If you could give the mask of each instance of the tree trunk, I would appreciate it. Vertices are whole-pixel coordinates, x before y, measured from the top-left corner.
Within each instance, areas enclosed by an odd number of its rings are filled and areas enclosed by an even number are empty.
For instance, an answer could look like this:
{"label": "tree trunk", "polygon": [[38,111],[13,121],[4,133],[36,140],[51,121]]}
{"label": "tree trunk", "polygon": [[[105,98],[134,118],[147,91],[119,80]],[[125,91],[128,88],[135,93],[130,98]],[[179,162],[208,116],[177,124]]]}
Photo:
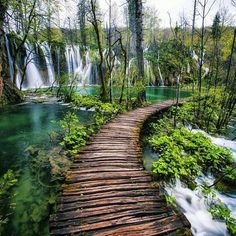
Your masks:
{"label": "tree trunk", "polygon": [[94,29],[96,36],[98,48],[99,52],[100,60],[98,67],[98,73],[101,80],[101,97],[103,101],[107,101],[107,85],[105,79],[105,77],[103,71],[103,66],[104,60],[102,47],[101,38],[99,30],[99,25],[96,13],[96,1],[92,0],[90,1],[91,7],[91,15],[92,17],[91,22],[94,28]]}
{"label": "tree trunk", "polygon": [[192,26],[191,41],[191,52],[193,49],[194,40],[195,28],[196,15],[197,5],[197,0],[194,0],[194,6],[193,15]]}
{"label": "tree trunk", "polygon": [[[142,82],[144,86],[144,67],[143,46],[143,9],[142,0],[130,0],[129,3],[129,15],[130,21],[129,19],[130,24],[130,28],[132,33],[132,37],[134,38],[136,54],[137,65],[138,75],[138,80]],[[138,94],[138,101],[141,103],[146,100],[145,88],[143,88]]]}

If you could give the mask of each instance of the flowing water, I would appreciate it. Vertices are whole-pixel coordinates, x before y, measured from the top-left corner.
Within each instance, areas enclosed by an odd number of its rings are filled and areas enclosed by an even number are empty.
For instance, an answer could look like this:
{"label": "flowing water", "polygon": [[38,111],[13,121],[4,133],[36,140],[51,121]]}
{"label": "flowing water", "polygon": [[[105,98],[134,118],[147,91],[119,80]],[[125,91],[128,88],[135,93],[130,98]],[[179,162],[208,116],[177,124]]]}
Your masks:
{"label": "flowing water", "polygon": [[[207,211],[208,207],[206,199],[198,188],[192,190],[188,188],[179,181],[174,185],[170,186],[166,186],[165,189],[169,195],[175,198],[179,207],[191,223],[192,229],[193,234],[197,236],[224,236],[228,235],[225,223],[215,220],[213,220],[211,214]],[[211,138],[212,142],[216,145],[230,149],[232,152],[234,158],[236,162],[236,141],[232,141],[224,138],[224,137],[217,138],[213,137],[206,133],[200,130],[191,130],[194,132],[201,132]],[[216,191],[216,197],[222,201],[230,209],[232,213],[232,217],[236,217],[236,194],[234,193],[229,194],[229,193],[226,194]],[[153,162],[158,160],[158,155],[152,151],[148,146],[144,148],[143,158],[143,162],[145,167],[148,171],[151,171]],[[197,180],[198,185],[201,185],[202,183],[206,183],[210,185],[214,182],[214,178],[211,176],[203,176]]]}
{"label": "flowing water", "polygon": [[48,79],[47,86],[57,85],[55,83],[55,75],[54,66],[52,58],[51,51],[49,44],[46,42],[44,42],[40,44],[40,48],[42,49],[46,62],[47,69],[48,73]]}
{"label": "flowing water", "polygon": [[[26,71],[26,80],[23,85],[23,89],[45,87],[43,79],[41,75],[37,66],[36,61],[37,56],[33,47],[30,43],[26,43],[25,45],[27,58],[25,62],[27,64]],[[29,78],[31,79],[28,79]]]}
{"label": "flowing water", "polygon": [[65,56],[67,64],[68,74],[74,77],[76,81],[76,85],[83,85],[83,86],[87,85],[92,84],[93,73],[92,72],[93,65],[92,65],[89,53],[89,49],[86,53],[84,61],[80,54],[80,46],[78,45],[67,45],[66,48],[65,52]]}
{"label": "flowing water", "polygon": [[[60,58],[62,52],[57,48],[56,53],[55,60],[53,59],[52,54],[51,48],[47,42],[37,43],[34,44],[26,41],[25,45],[25,58],[23,63],[26,67],[26,77],[22,85],[22,89],[26,90],[27,89],[49,87],[53,85],[56,86],[57,84],[55,80],[55,68],[59,76],[60,74],[60,70],[63,63]],[[66,45],[64,55],[65,53],[66,65],[67,65],[65,69],[72,78],[75,85],[82,85],[97,84],[97,75],[96,66],[92,64],[89,49],[87,52],[84,59],[82,59],[79,45]],[[9,63],[9,68],[11,79],[13,80],[14,71],[13,68],[13,57],[9,40],[7,36],[5,36],[5,39],[7,51],[7,55]],[[20,87],[23,72],[21,66],[17,64],[17,75],[16,84],[19,89]],[[42,52],[44,60],[46,64],[46,74],[43,67],[42,69],[38,62],[40,61],[40,51]],[[56,63],[54,65],[54,61],[58,62]],[[39,50],[35,50],[36,47]]]}

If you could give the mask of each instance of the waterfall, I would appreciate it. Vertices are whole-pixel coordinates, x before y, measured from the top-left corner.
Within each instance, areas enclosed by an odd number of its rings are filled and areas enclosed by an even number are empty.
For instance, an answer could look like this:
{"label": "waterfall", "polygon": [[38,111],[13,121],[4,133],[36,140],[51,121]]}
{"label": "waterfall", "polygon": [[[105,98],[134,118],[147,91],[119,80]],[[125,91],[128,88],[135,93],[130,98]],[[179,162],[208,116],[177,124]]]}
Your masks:
{"label": "waterfall", "polygon": [[11,81],[13,81],[14,70],[13,65],[13,61],[10,51],[10,44],[7,36],[5,34],[4,37],[5,35],[5,40],[6,44],[7,54],[9,65],[9,69],[10,73]]}
{"label": "waterfall", "polygon": [[[45,87],[56,85],[56,78],[55,73],[59,78],[61,69],[61,53],[60,48],[57,48],[56,53],[55,65],[53,62],[51,50],[49,44],[46,42],[40,43],[36,43],[35,46],[29,42],[25,43],[26,54],[24,59],[24,63],[19,63],[16,65],[17,69],[17,73],[16,84],[18,88],[20,88],[23,74],[22,64],[26,65],[25,77],[22,86],[23,89],[27,89]],[[88,49],[85,56],[85,60],[81,59],[80,49],[79,45],[67,45],[65,49],[65,56],[67,67],[67,71],[70,76],[72,76],[77,85],[83,85],[92,84],[96,83],[96,79],[97,77],[95,67],[92,63],[90,59],[90,53]],[[12,82],[13,80],[14,72],[13,59],[11,54],[9,38],[5,34],[5,39],[8,59],[9,63],[9,70]],[[35,51],[40,48],[45,60],[47,72],[45,77],[42,69],[39,64],[40,60],[40,50]]]}
{"label": "waterfall", "polygon": [[164,79],[163,79],[159,64],[160,58],[160,52],[158,49],[158,60],[157,67],[160,79],[160,87],[164,87],[165,86],[164,83]]}
{"label": "waterfall", "polygon": [[82,85],[84,86],[91,83],[92,71],[92,64],[90,58],[89,52],[88,50],[85,56],[85,64],[84,66],[83,61],[80,54],[80,49],[79,45],[68,45],[66,46],[65,55],[67,63],[68,74],[73,76],[77,81],[77,85]]}
{"label": "waterfall", "polygon": [[157,65],[159,75],[160,77],[160,86],[163,87],[164,87],[164,82],[161,71],[159,66],[159,62],[158,65],[158,67]]}
{"label": "waterfall", "polygon": [[[43,82],[40,74],[35,64],[35,55],[34,50],[31,44],[29,43],[25,43],[26,53],[26,57],[24,63],[27,67],[26,68],[26,77],[24,82],[23,83],[22,87],[23,89],[34,88],[39,87],[43,85]],[[13,61],[10,50],[10,43],[8,37],[5,35],[6,46],[8,59],[9,63],[10,76],[12,81],[13,81],[14,72]],[[22,73],[19,67],[19,65],[17,65],[16,85],[19,89],[21,87],[22,75]]]}
{"label": "waterfall", "polygon": [[76,60],[78,60],[78,57],[76,58],[74,47],[73,45],[67,45],[66,48],[65,55],[67,63],[68,73],[70,75],[75,74],[75,69],[76,71],[77,65]]}
{"label": "waterfall", "polygon": [[91,79],[92,71],[92,65],[89,54],[89,51],[87,51],[85,60],[86,62],[86,64],[82,71],[83,73],[83,71],[85,72],[83,80],[82,79],[83,85],[87,84],[91,84],[92,83]]}
{"label": "waterfall", "polygon": [[37,56],[33,47],[32,44],[28,43],[25,43],[26,52],[26,56],[25,63],[27,65],[26,72],[26,81],[24,81],[23,87],[24,89],[35,88],[43,87],[44,85],[44,83],[41,75],[36,65],[36,63],[35,59]]}
{"label": "waterfall", "polygon": [[55,82],[55,76],[54,65],[52,59],[51,51],[48,43],[46,42],[44,42],[40,44],[40,48],[42,49],[45,59],[48,73],[48,81],[47,85],[50,86],[52,86]]}
{"label": "waterfall", "polygon": [[153,86],[155,82],[155,77],[154,75],[149,61],[145,59],[144,61],[145,75],[148,79],[148,86]]}

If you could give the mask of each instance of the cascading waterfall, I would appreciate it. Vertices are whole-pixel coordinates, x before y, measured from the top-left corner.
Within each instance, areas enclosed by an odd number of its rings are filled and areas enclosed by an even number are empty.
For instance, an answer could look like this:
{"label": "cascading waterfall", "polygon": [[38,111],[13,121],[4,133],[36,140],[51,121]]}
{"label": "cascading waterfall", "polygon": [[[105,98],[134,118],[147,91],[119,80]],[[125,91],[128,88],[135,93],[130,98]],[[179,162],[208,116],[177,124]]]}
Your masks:
{"label": "cascading waterfall", "polygon": [[65,55],[67,63],[68,74],[72,75],[70,74],[74,73],[74,68],[76,67],[75,63],[75,59],[73,47],[72,45],[67,45],[65,49]]}
{"label": "cascading waterfall", "polygon": [[151,86],[155,84],[155,77],[153,73],[153,71],[151,67],[150,62],[148,60],[144,60],[144,65],[146,77],[148,78],[148,85]]}
{"label": "cascading waterfall", "polygon": [[26,89],[33,88],[37,88],[44,87],[45,85],[41,75],[38,68],[37,68],[35,59],[36,59],[37,56],[33,47],[33,45],[27,42],[26,44],[25,42],[26,54],[26,59],[25,63],[27,64],[26,73],[26,80],[24,83],[23,88]]}
{"label": "cascading waterfall", "polygon": [[[25,54],[24,63],[23,63],[26,67],[26,71],[24,80],[21,86],[23,72],[20,68],[23,66],[16,64],[17,70],[16,84],[18,88],[27,89],[47,87],[54,85],[57,85],[56,81],[55,70],[56,68],[57,75],[60,76],[61,66],[61,52],[60,48],[57,48],[55,57],[57,64],[54,65],[51,50],[49,44],[46,42],[40,43],[36,43],[35,47],[31,42],[26,42],[24,46],[26,51]],[[75,81],[76,85],[96,84],[97,80],[97,75],[96,66],[93,65],[90,58],[90,54],[89,49],[86,53],[84,61],[81,57],[79,45],[67,45],[65,49],[65,57],[67,65],[67,71],[69,75],[73,76],[73,80]],[[10,42],[7,36],[5,34],[6,47],[7,51],[7,55],[9,63],[9,69],[12,82],[13,80],[14,72],[13,61],[12,54],[11,56]],[[47,72],[45,77],[44,69],[40,65],[40,56],[39,58],[40,49],[43,54],[46,65]]]}
{"label": "cascading waterfall", "polygon": [[160,79],[160,86],[162,87],[166,86],[164,84],[164,80],[161,72],[159,63],[160,59],[160,52],[158,49],[158,61],[157,66]]}
{"label": "cascading waterfall", "polygon": [[68,45],[66,46],[65,55],[67,63],[68,73],[68,74],[73,76],[76,80],[76,84],[85,86],[83,85],[89,84],[91,83],[92,71],[92,65],[89,54],[89,52],[88,50],[85,56],[85,64],[84,64],[80,54],[80,49],[79,45]]}
{"label": "cascading waterfall", "polygon": [[162,75],[159,64],[158,62],[158,67],[157,65],[159,75],[160,77],[160,86],[162,87],[166,86],[164,84],[164,80],[162,76]]}
{"label": "cascading waterfall", "polygon": [[90,77],[91,79],[92,69],[92,64],[90,60],[89,54],[89,50],[86,54],[86,59],[85,57],[86,64],[84,69],[85,73],[83,83],[83,85],[87,84],[91,84]]}
{"label": "cascading waterfall", "polygon": [[55,82],[55,77],[54,64],[53,64],[51,52],[49,44],[46,42],[42,42],[44,43],[39,44],[41,49],[42,49],[45,59],[47,68],[48,76],[48,82],[45,84],[48,86],[52,86]]}
{"label": "cascading waterfall", "polygon": [[10,75],[12,82],[13,80],[13,76],[14,72],[13,65],[13,61],[10,51],[10,43],[7,36],[5,34],[5,40],[6,44],[7,54],[9,65]]}

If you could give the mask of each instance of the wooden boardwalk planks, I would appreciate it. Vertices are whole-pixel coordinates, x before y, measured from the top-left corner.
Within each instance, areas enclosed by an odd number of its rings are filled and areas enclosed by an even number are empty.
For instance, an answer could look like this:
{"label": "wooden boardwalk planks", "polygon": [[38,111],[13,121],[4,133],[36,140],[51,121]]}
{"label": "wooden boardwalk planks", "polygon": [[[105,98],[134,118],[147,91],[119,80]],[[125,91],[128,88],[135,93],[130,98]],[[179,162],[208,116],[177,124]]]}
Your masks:
{"label": "wooden boardwalk planks", "polygon": [[153,114],[172,105],[174,101],[166,101],[120,115],[110,123],[104,126],[101,130],[81,152],[77,157],[67,174],[65,186],[58,200],[58,205],[56,214],[52,215],[50,219],[50,225],[51,235],[79,235],[116,236],[137,236],[141,235],[145,236],[156,235],[174,235],[177,230],[190,227],[188,220],[181,214],[177,213],[166,204],[165,197],[160,194],[158,187],[151,186],[152,177],[144,170],[141,159],[142,153],[139,144],[139,139],[140,129],[144,121]]}

